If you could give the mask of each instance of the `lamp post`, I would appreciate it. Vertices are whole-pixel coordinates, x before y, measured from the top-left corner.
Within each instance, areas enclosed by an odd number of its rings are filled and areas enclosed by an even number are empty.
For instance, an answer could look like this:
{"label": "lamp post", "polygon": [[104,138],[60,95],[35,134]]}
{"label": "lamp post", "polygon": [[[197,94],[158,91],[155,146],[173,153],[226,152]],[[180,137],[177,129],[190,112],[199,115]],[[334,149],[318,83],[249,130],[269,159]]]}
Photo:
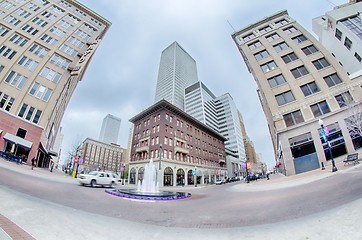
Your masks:
{"label": "lamp post", "polygon": [[162,145],[160,145],[160,149],[159,158],[159,170],[161,170],[161,158],[162,154],[161,153],[163,152],[162,147]]}
{"label": "lamp post", "polygon": [[122,185],[125,185],[125,163],[123,163],[123,167],[122,170],[123,168],[122,179],[123,177],[122,181]]}
{"label": "lamp post", "polygon": [[333,158],[333,156],[330,143],[328,139],[329,133],[328,128],[323,125],[324,123],[322,119],[319,119],[318,122],[321,127],[320,134],[321,136],[327,144],[331,159],[332,163],[332,172],[334,172],[338,171],[337,166],[336,168],[335,162]]}
{"label": "lamp post", "polygon": [[197,187],[197,167],[196,165],[194,171],[195,169],[195,187]]}

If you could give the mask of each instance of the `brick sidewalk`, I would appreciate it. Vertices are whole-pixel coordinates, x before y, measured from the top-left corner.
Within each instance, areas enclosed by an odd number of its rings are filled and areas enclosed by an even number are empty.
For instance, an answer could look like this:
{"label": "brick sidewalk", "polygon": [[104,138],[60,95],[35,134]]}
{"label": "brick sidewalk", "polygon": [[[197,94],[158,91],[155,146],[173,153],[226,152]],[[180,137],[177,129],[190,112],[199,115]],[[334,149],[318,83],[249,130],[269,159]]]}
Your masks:
{"label": "brick sidewalk", "polygon": [[1,214],[0,215],[0,238],[3,240],[12,240],[10,239],[17,240],[35,240],[35,238],[30,235],[30,234],[26,232],[21,228],[13,222]]}

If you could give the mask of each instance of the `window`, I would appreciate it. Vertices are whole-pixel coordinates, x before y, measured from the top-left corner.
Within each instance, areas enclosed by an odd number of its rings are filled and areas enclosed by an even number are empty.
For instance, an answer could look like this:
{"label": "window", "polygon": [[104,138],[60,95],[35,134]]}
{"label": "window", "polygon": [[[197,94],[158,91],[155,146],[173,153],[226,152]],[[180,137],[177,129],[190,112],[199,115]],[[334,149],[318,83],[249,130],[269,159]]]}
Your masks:
{"label": "window", "polygon": [[38,45],[34,43],[30,48],[29,51],[33,53],[41,58],[43,58],[49,51],[43,47]]}
{"label": "window", "polygon": [[11,71],[7,77],[6,77],[4,81],[15,87],[20,90],[21,90],[23,86],[27,80],[28,78],[25,77],[20,74],[13,71]]}
{"label": "window", "polygon": [[15,26],[16,26],[21,22],[20,20],[16,18],[11,15],[7,16],[4,20],[9,23]]}
{"label": "window", "polygon": [[356,52],[355,51],[354,57],[358,60],[356,61],[361,62],[362,59],[360,55]]}
{"label": "window", "polygon": [[22,47],[23,46],[27,43],[28,40],[21,36],[17,34],[14,34],[9,40],[10,42],[14,42],[13,43]]}
{"label": "window", "polygon": [[26,110],[28,106],[28,105],[24,103],[22,106],[22,107],[19,112],[18,115],[19,117],[23,117]]}
{"label": "window", "polygon": [[36,17],[31,21],[34,23],[38,25],[43,27],[47,25],[48,23],[42,19],[38,17]]}
{"label": "window", "polygon": [[290,91],[286,91],[288,92],[285,92],[281,94],[275,96],[279,106],[286,104],[295,100],[295,98],[292,92]]}
{"label": "window", "polygon": [[341,41],[342,37],[342,32],[337,28],[336,27],[335,37],[339,40]]}
{"label": "window", "polygon": [[35,70],[38,65],[38,62],[29,58],[25,56],[23,56],[18,62],[18,64],[31,71],[32,73]]}
{"label": "window", "polygon": [[329,106],[328,105],[326,101],[322,101],[322,102],[317,103],[310,106],[313,113],[314,117],[317,117],[330,112]]}
{"label": "window", "polygon": [[29,94],[39,99],[41,99],[45,101],[45,102],[49,102],[48,101],[52,93],[52,89],[50,89],[44,86],[40,86],[40,84],[36,82],[35,81],[32,87],[29,92]]}
{"label": "window", "polygon": [[283,115],[284,120],[287,127],[291,126],[304,122],[304,119],[300,110],[299,110]]}
{"label": "window", "polygon": [[311,45],[306,47],[301,49],[303,50],[302,51],[307,55],[313,54],[314,53],[319,51],[313,46],[315,45]]}
{"label": "window", "polygon": [[[344,25],[358,37],[362,40],[362,27],[360,13],[356,14],[356,15],[349,18],[341,21],[342,24]],[[356,1],[359,2],[361,1]]]}
{"label": "window", "polygon": [[283,50],[288,48],[288,45],[284,42],[282,42],[273,46],[276,52],[279,52]]}
{"label": "window", "polygon": [[299,67],[298,67],[294,69],[291,70],[292,73],[295,78],[299,78],[310,73],[308,71],[305,67],[306,66],[301,66]]}
{"label": "window", "polygon": [[16,134],[16,136],[20,137],[21,138],[25,138],[27,131],[27,130],[20,128],[18,128],[18,130]]}
{"label": "window", "polygon": [[275,87],[282,84],[286,82],[286,81],[283,75],[281,74],[279,75],[278,75],[268,79],[268,82],[271,88]]}
{"label": "window", "polygon": [[274,41],[275,40],[280,38],[280,36],[276,33],[274,33],[270,35],[265,38],[270,42]]}
{"label": "window", "polygon": [[39,30],[36,29],[28,24],[27,24],[23,26],[22,29],[24,31],[32,35],[35,35]]}
{"label": "window", "polygon": [[46,34],[44,34],[39,38],[42,40],[52,46],[54,46],[58,41],[58,40]]}
{"label": "window", "polygon": [[252,39],[255,38],[255,35],[252,33],[249,34],[243,37],[243,41],[247,41]]}
{"label": "window", "polygon": [[283,30],[286,34],[290,34],[297,31],[298,30],[294,27],[293,26],[289,27]]}
{"label": "window", "polygon": [[353,102],[353,99],[349,91],[348,91],[346,92],[345,92],[341,94],[335,96],[335,98],[337,102],[341,108],[344,107]]}
{"label": "window", "polygon": [[82,48],[85,44],[85,43],[72,36],[69,38],[68,38],[67,42],[71,43],[79,48]]}
{"label": "window", "polygon": [[261,46],[262,46],[260,42],[261,41],[257,41],[255,42],[254,42],[248,45],[249,49],[252,50]]}
{"label": "window", "polygon": [[301,35],[297,36],[291,39],[296,43],[297,44],[298,44],[302,42],[307,40],[307,39],[304,35]]}
{"label": "window", "polygon": [[260,33],[265,33],[272,30],[273,29],[269,26],[265,26],[267,27],[264,27],[260,29],[259,30]]}
{"label": "window", "polygon": [[255,54],[254,55],[254,56],[256,59],[258,61],[270,55],[269,54],[266,50],[264,50],[259,52]]}
{"label": "window", "polygon": [[55,83],[59,83],[58,82],[62,76],[61,74],[47,67],[46,67],[41,71],[40,76],[41,76]]}
{"label": "window", "polygon": [[290,53],[286,55],[282,56],[283,61],[286,63],[287,63],[297,60],[298,58],[294,52]]}
{"label": "window", "polygon": [[3,37],[9,32],[9,29],[5,28],[5,27],[0,25],[0,36]]}
{"label": "window", "polygon": [[78,51],[77,51],[73,48],[65,44],[63,44],[60,48],[60,50],[71,56],[75,57],[78,53]]}
{"label": "window", "polygon": [[50,61],[51,63],[64,69],[65,69],[70,65],[70,61],[56,54],[54,54]]}
{"label": "window", "polygon": [[274,61],[272,61],[267,63],[266,63],[262,65],[261,64],[261,68],[265,74],[266,73],[269,72],[269,71],[274,69],[278,67],[277,66]]}
{"label": "window", "polygon": [[83,31],[79,29],[75,32],[75,35],[77,35],[82,38],[86,40],[87,42],[89,40],[91,36]]}
{"label": "window", "polygon": [[345,37],[344,46],[349,50],[350,50],[352,43],[352,41],[347,37]]}
{"label": "window", "polygon": [[325,77],[324,78],[324,79],[328,86],[331,87],[336,85],[343,82],[341,80],[336,73],[333,74]]}
{"label": "window", "polygon": [[308,96],[315,93],[319,92],[320,90],[315,82],[314,81],[309,83],[308,83],[304,85],[303,85],[300,87],[304,95],[304,96]]}
{"label": "window", "polygon": [[8,58],[8,59],[12,59],[17,52],[8,47],[4,45],[3,44],[0,48],[0,55],[1,55]]}
{"label": "window", "polygon": [[282,26],[288,24],[288,21],[286,19],[282,19],[282,20],[277,21],[276,20],[275,25],[279,27],[280,26]]}
{"label": "window", "polygon": [[316,60],[312,62],[316,68],[318,70],[322,69],[326,67],[330,66],[330,65],[326,59],[325,58],[321,58],[321,59]]}

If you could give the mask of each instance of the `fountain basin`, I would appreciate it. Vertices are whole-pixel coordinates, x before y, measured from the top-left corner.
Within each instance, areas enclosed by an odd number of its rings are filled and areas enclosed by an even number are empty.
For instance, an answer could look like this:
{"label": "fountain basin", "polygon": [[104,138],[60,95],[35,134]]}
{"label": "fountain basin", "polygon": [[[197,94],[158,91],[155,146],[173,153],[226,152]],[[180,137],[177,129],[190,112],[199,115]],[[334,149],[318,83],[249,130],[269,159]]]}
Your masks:
{"label": "fountain basin", "polygon": [[187,198],[191,197],[191,193],[181,192],[162,191],[156,192],[144,192],[138,191],[134,189],[106,189],[105,192],[112,195],[124,198],[132,199],[137,200],[148,200],[155,201],[174,200],[178,200]]}

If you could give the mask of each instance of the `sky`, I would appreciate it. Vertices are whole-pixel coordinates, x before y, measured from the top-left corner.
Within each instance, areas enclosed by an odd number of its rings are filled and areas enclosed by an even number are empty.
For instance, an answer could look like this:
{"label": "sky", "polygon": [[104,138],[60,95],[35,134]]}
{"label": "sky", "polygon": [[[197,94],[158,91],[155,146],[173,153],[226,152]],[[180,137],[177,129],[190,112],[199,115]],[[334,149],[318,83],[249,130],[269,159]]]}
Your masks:
{"label": "sky", "polygon": [[79,83],[68,106],[61,124],[64,137],[62,147],[61,161],[67,161],[66,153],[86,138],[98,139],[104,117],[109,113],[122,119],[118,143],[126,149],[131,124],[128,120],[154,103],[155,91],[161,52],[176,40],[195,60],[197,65],[198,77],[216,96],[229,92],[243,117],[247,133],[257,151],[270,170],[275,165],[274,154],[270,137],[264,114],[256,92],[256,83],[246,66],[231,36],[232,33],[280,11],[287,10],[289,15],[312,33],[312,19],[322,15],[336,6],[347,2],[349,0],[305,0],[301,1],[289,0],[280,1],[260,0],[256,1],[236,0],[123,0],[101,0],[95,1],[77,0],[112,23],[112,24],[93,57],[83,78]]}

